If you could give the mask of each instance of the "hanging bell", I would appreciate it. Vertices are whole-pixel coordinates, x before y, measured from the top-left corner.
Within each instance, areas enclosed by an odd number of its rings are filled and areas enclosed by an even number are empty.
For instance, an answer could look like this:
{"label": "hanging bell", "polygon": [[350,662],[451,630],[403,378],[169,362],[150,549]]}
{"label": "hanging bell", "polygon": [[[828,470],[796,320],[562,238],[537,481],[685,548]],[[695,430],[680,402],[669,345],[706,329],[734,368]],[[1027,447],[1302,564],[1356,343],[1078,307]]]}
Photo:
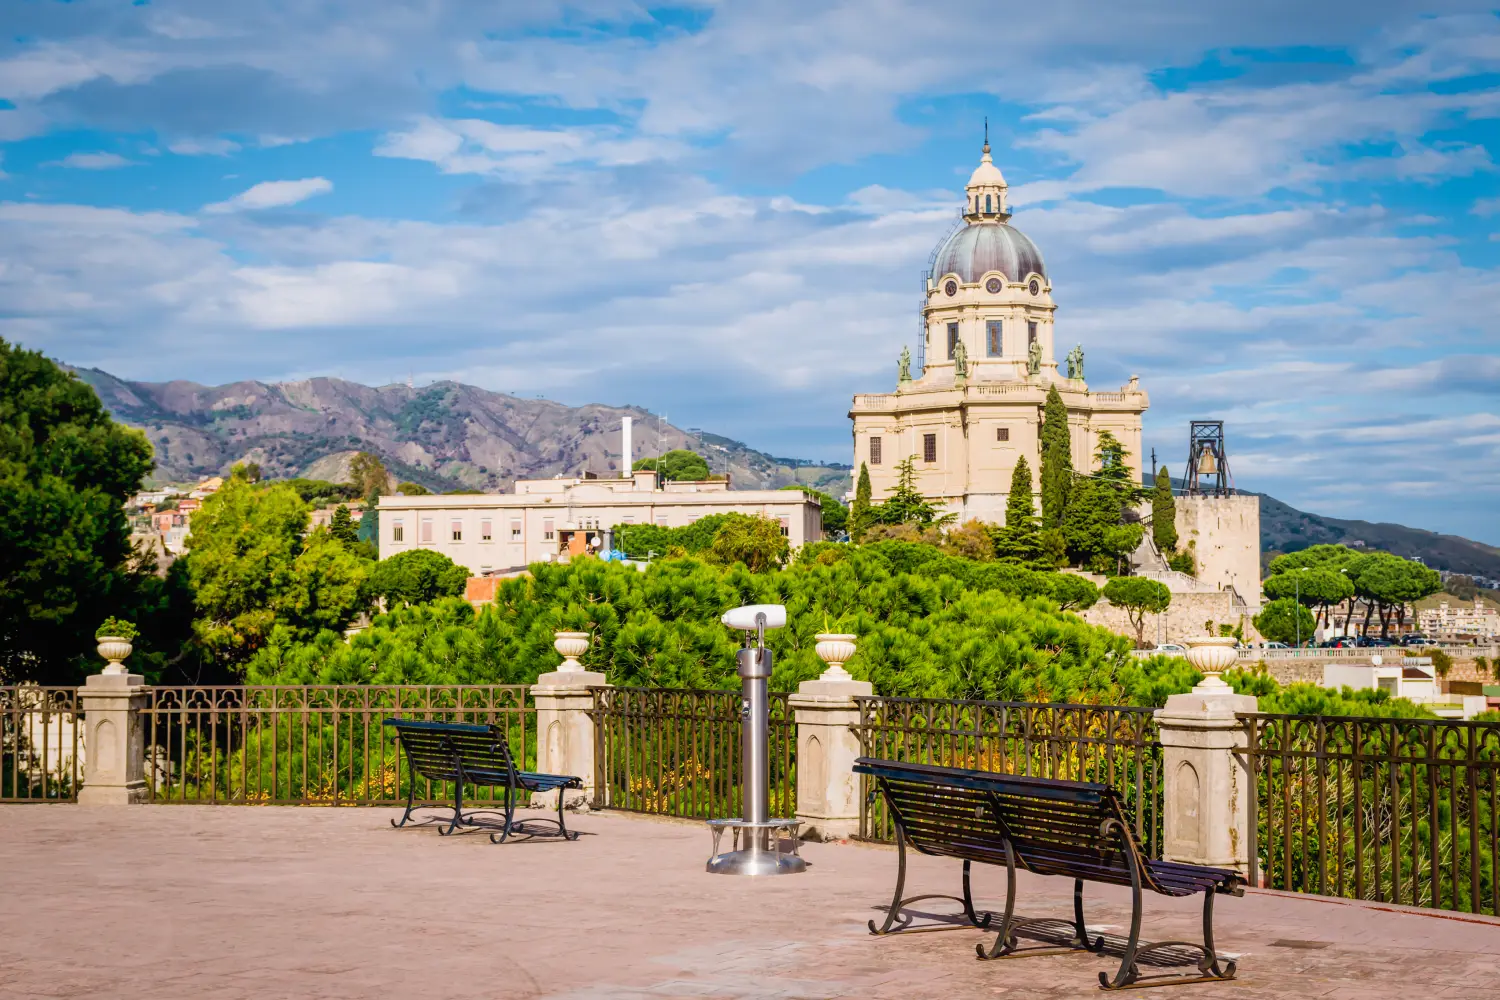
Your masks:
{"label": "hanging bell", "polygon": [[1200,454],[1197,470],[1200,476],[1216,475],[1218,471],[1218,466],[1216,460],[1214,450],[1205,447]]}

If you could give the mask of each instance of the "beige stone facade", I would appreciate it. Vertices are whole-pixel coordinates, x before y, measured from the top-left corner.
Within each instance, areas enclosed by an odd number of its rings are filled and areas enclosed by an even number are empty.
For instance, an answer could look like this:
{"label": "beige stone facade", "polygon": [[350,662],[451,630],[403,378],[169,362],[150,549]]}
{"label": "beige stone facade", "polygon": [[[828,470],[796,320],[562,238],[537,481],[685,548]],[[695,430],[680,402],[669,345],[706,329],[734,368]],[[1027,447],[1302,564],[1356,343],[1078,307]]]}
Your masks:
{"label": "beige stone facade", "polygon": [[854,467],[868,466],[875,500],[885,499],[896,485],[898,462],[913,457],[920,492],[963,519],[976,518],[1001,524],[1017,457],[1026,456],[1036,478],[1039,465],[1039,426],[1048,389],[1056,385],[1068,409],[1075,468],[1091,468],[1101,432],[1108,430],[1128,448],[1130,468],[1140,476],[1142,414],[1150,401],[1135,379],[1115,392],[1094,392],[1083,379],[1082,347],[1063,371],[1057,361],[1053,292],[1038,248],[1008,222],[1007,187],[985,144],[982,162],[968,183],[964,223],[939,248],[926,281],[924,310],[925,366],[919,378],[911,381],[903,364],[895,391],[855,395],[849,415],[853,423]]}
{"label": "beige stone facade", "polygon": [[671,482],[658,489],[655,472],[641,471],[629,478],[521,480],[512,494],[385,496],[379,502],[379,549],[381,559],[416,548],[439,550],[476,576],[609,548],[611,528],[624,524],[655,524],[665,527],[683,527],[706,515],[734,512],[768,517],[779,522],[793,549],[823,536],[819,501],[795,490],[729,490],[727,481]]}
{"label": "beige stone facade", "polygon": [[1252,612],[1258,612],[1262,604],[1260,553],[1260,497],[1251,495],[1216,496],[1183,495],[1175,497],[1178,548],[1192,547],[1197,567],[1195,575],[1200,582],[1224,591],[1233,591]]}

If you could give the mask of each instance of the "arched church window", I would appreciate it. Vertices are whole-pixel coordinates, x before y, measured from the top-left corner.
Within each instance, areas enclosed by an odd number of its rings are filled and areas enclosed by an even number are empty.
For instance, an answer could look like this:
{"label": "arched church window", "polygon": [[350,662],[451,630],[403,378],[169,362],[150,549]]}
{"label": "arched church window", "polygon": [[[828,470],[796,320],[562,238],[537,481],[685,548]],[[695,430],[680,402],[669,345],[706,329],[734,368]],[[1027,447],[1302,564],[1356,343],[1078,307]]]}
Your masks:
{"label": "arched church window", "polygon": [[987,338],[987,357],[1002,357],[1002,320],[990,320],[986,322]]}
{"label": "arched church window", "polygon": [[947,347],[947,360],[953,360],[958,339],[958,323],[955,322],[947,324],[947,332],[948,336]]}
{"label": "arched church window", "polygon": [[992,203],[991,200],[991,196],[987,194],[985,197],[985,214],[991,214],[992,209],[991,208]]}

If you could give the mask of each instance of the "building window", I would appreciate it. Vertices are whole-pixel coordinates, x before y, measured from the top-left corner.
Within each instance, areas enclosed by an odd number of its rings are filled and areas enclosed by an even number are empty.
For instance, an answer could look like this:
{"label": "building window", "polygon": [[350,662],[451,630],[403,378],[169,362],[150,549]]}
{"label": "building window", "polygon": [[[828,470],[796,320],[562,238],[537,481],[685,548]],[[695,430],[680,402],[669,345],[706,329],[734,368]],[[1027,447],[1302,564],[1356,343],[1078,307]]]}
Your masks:
{"label": "building window", "polygon": [[661,527],[666,527],[668,524],[668,517],[664,513],[656,516],[656,524]]}
{"label": "building window", "polygon": [[547,541],[551,541],[555,539],[554,523],[552,519],[544,519],[543,524],[543,538]]}
{"label": "building window", "polygon": [[392,531],[392,542],[404,542],[404,526],[401,520],[397,519],[393,524]]}
{"label": "building window", "polygon": [[990,320],[986,322],[987,340],[987,356],[992,357],[999,357],[1003,354],[1002,320]]}
{"label": "building window", "polygon": [[462,521],[454,519],[451,523],[451,540],[455,542],[461,542],[463,537],[462,525]]}
{"label": "building window", "polygon": [[955,322],[947,323],[947,356],[948,360],[953,360],[958,340],[958,333],[959,325]]}
{"label": "building window", "polygon": [[492,522],[488,519],[483,519],[480,524],[481,540],[487,542],[492,541]]}
{"label": "building window", "polygon": [[635,518],[633,514],[627,514],[622,516],[622,523],[628,525],[633,525],[635,522]]}
{"label": "building window", "polygon": [[1037,342],[1037,325],[1036,321],[1028,321],[1028,347]]}
{"label": "building window", "polygon": [[786,537],[790,536],[789,520],[785,517],[779,518],[781,534]]}
{"label": "building window", "polygon": [[985,196],[985,213],[990,215],[992,202],[991,199],[991,195],[987,194]]}
{"label": "building window", "polygon": [[923,434],[923,450],[924,462],[933,463],[937,462],[937,435],[934,433]]}
{"label": "building window", "polygon": [[522,522],[518,520],[512,520],[510,523],[510,541],[515,542],[520,541],[522,536]]}
{"label": "building window", "polygon": [[882,438],[879,436],[872,436],[869,440],[869,463],[872,465],[878,465],[882,464]]}
{"label": "building window", "polygon": [[421,522],[419,542],[423,543],[430,544],[433,542],[433,522],[431,518],[422,518]]}
{"label": "building window", "polygon": [[997,430],[997,442],[1008,442],[1010,438],[1008,427],[999,427]]}

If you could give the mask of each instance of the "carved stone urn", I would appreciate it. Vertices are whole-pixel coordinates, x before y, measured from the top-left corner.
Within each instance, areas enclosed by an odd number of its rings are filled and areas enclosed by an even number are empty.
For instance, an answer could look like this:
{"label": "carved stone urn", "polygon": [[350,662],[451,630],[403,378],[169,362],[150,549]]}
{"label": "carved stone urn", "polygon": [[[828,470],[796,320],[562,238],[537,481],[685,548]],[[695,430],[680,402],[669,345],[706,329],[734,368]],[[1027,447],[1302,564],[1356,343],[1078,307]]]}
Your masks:
{"label": "carved stone urn", "polygon": [[583,672],[584,668],[577,658],[586,653],[590,646],[590,632],[576,632],[560,631],[555,633],[554,647],[557,652],[564,657],[563,662],[556,668],[558,672]]}
{"label": "carved stone urn", "polygon": [[853,679],[844,669],[844,665],[856,652],[857,635],[824,633],[815,636],[817,655],[828,664],[828,668],[818,679],[822,681],[847,681]]}
{"label": "carved stone urn", "polygon": [[118,675],[127,673],[122,661],[130,655],[133,649],[132,643],[124,638],[112,636],[99,636],[97,640],[97,650],[100,656],[108,662],[102,673],[106,675]]}
{"label": "carved stone urn", "polygon": [[1204,675],[1203,680],[1193,688],[1194,692],[1217,691],[1229,691],[1229,686],[1219,675],[1238,663],[1237,640],[1232,636],[1202,636],[1184,639],[1187,648],[1185,659]]}

